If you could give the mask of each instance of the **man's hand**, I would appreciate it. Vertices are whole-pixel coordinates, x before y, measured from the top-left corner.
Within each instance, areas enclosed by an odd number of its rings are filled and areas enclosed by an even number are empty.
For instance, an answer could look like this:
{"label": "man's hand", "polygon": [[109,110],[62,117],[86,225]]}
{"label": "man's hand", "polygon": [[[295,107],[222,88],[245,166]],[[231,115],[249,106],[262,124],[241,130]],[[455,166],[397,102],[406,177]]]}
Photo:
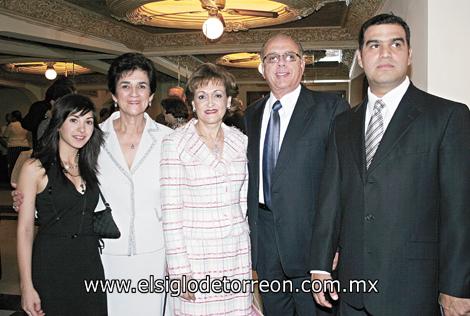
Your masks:
{"label": "man's hand", "polygon": [[444,311],[444,316],[462,316],[470,314],[470,298],[460,298],[451,296],[446,294],[440,293],[439,298],[439,303],[442,307]]}
{"label": "man's hand", "polygon": [[331,283],[330,285],[325,287],[325,281],[329,280],[333,280],[332,279],[330,274],[317,273],[313,273],[311,277],[311,280],[316,282],[320,281],[323,287],[322,290],[324,291],[313,293],[313,296],[316,302],[323,307],[332,308],[332,304],[327,300],[327,296],[326,293],[329,293],[330,297],[336,301],[339,297]]}
{"label": "man's hand", "polygon": [[339,251],[337,251],[333,260],[332,267],[332,271],[335,271],[336,270],[339,258]]}
{"label": "man's hand", "polygon": [[[12,208],[17,212],[19,211],[21,204],[22,206],[24,196],[22,192],[17,190],[15,190],[11,192],[12,200],[13,198],[13,203]],[[11,185],[12,187],[16,189],[17,184],[12,182]]]}

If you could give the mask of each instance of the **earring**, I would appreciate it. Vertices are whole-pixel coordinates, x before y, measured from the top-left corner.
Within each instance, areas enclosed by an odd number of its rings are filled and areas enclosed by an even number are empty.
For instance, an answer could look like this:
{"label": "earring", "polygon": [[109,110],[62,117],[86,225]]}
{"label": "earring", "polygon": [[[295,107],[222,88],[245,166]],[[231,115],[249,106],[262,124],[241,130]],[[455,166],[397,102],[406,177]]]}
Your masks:
{"label": "earring", "polygon": [[152,106],[152,102],[150,100],[148,103],[149,108],[150,107]]}
{"label": "earring", "polygon": [[114,101],[114,107],[117,108],[118,106],[118,105],[117,101]]}

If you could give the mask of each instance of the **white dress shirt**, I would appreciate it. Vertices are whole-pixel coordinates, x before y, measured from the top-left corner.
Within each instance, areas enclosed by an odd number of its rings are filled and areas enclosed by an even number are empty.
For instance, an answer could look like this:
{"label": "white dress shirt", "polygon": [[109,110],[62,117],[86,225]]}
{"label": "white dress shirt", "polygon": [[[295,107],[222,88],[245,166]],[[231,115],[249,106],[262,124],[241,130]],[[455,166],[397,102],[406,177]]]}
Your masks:
{"label": "white dress shirt", "polygon": [[407,76],[404,81],[399,85],[390,91],[380,98],[372,93],[370,87],[368,89],[368,100],[365,120],[364,129],[364,135],[366,134],[367,128],[374,111],[374,105],[376,101],[380,99],[385,103],[385,107],[381,111],[383,119],[384,127],[384,132],[385,132],[401,100],[409,87],[410,81]]}
{"label": "white dress shirt", "polygon": [[[279,151],[281,147],[283,139],[285,135],[287,129],[301,90],[300,83],[299,86],[291,92],[283,96],[280,100],[282,107],[279,111],[280,123],[280,130]],[[260,161],[259,162],[259,202],[264,204],[263,175],[262,165],[263,159],[263,153],[265,137],[266,132],[268,123],[270,118],[272,107],[277,100],[271,92],[264,109],[262,120],[260,139],[259,156]]]}
{"label": "white dress shirt", "polygon": [[[364,136],[366,133],[367,129],[370,119],[373,115],[374,107],[375,102],[379,99],[385,103],[385,107],[381,111],[383,119],[384,127],[384,132],[385,132],[397,108],[408,88],[410,83],[409,77],[406,77],[404,81],[399,85],[387,93],[381,98],[378,97],[372,93],[370,87],[368,89],[368,100],[364,128]],[[311,270],[310,273],[330,274],[329,272],[320,270]],[[338,257],[341,258],[341,253]]]}

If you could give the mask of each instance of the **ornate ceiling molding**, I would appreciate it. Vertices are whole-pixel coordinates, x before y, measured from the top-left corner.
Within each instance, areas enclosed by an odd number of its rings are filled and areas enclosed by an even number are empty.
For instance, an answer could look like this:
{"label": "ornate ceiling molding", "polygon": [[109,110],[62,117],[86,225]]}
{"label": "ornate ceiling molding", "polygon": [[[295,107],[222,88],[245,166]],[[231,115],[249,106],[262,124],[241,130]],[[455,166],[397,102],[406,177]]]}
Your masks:
{"label": "ornate ceiling molding", "polygon": [[[295,0],[269,1],[265,0],[247,1],[238,3],[234,1],[220,6],[212,3],[213,6],[208,6],[207,1],[185,1],[170,3],[166,0],[106,0],[107,5],[115,18],[119,20],[123,20],[135,25],[147,25],[151,26],[188,29],[200,29],[209,12],[213,15],[222,15],[225,21],[225,31],[230,32],[234,32],[290,22],[306,17],[321,8],[326,4],[331,2],[346,1],[347,5],[350,1],[342,0]],[[277,17],[268,17],[254,16],[239,14],[237,9],[258,10],[263,9],[267,11],[276,13]]]}
{"label": "ornate ceiling molding", "polygon": [[[146,32],[139,30],[135,28],[104,17],[101,15],[80,8],[61,0],[37,0],[33,1],[27,0],[0,0],[0,11],[25,19],[32,23],[42,24],[46,23],[50,26],[60,29],[65,29],[72,32],[77,32],[102,38],[109,40],[121,42],[128,47],[137,50],[143,50],[143,44],[146,39]],[[87,20],[87,23],[82,22]]]}
{"label": "ornate ceiling molding", "polygon": [[[248,31],[225,33],[217,43],[209,42],[200,31],[172,33],[172,29],[165,33],[155,33],[144,27],[139,28],[114,19],[108,16],[91,11],[63,0],[0,0],[0,13],[4,18],[20,21],[32,28],[45,27],[49,29],[61,31],[61,34],[73,34],[73,40],[59,36],[56,41],[48,42],[67,46],[92,50],[114,54],[131,50],[143,52],[150,57],[159,58],[163,57],[173,64],[173,69],[180,62],[180,66],[193,71],[200,63],[190,55],[223,53],[244,51],[257,52],[263,43],[270,37],[281,32],[286,34],[301,42],[305,50],[313,50],[329,48],[343,49],[343,63],[346,69],[351,66],[357,44],[357,33],[364,20],[376,13],[384,0],[351,0],[347,9],[347,14],[343,27],[314,27],[292,28],[252,29]],[[317,6],[339,0],[283,0],[284,3],[289,3],[289,10],[297,10],[296,15],[309,15],[311,10],[318,10]],[[95,43],[87,47],[77,39],[82,39],[89,44],[91,40],[103,43],[108,41],[117,44],[111,52],[105,50]],[[35,34],[30,37],[18,38],[36,41],[45,40],[41,35]],[[16,29],[10,32],[3,27],[2,31],[9,36],[15,33]],[[131,1],[117,1],[124,5]],[[21,29],[17,34],[21,36]],[[54,47],[51,51],[59,49]]]}
{"label": "ornate ceiling molding", "polygon": [[[292,29],[271,29],[273,30],[258,29],[250,30],[249,32],[229,33],[224,34],[217,43],[212,43],[207,40],[201,32],[196,32],[173,34],[163,34],[153,35],[149,40],[145,42],[145,51],[156,53],[178,55],[183,52],[189,54],[194,52],[194,48],[201,48],[201,52],[208,50],[220,52],[230,52],[237,51],[248,49],[258,51],[266,40],[272,36],[280,33],[284,33],[301,42],[305,49],[312,49],[320,43],[335,41],[341,44],[336,48],[351,48],[356,39],[348,32],[344,28],[323,28],[320,30],[312,28]],[[251,48],[250,44],[255,44]]]}
{"label": "ornate ceiling molding", "polygon": [[349,8],[348,17],[344,26],[350,34],[354,34],[355,38],[356,39],[361,26],[367,18],[372,17],[378,10],[382,4],[384,0],[352,0]]}
{"label": "ornate ceiling molding", "polygon": [[[119,42],[133,50],[151,52],[171,53],[175,55],[186,49],[190,51],[200,49],[211,49],[218,46],[228,51],[236,51],[236,46],[256,45],[256,48],[268,38],[280,32],[284,32],[300,42],[308,49],[319,48],[314,46],[322,45],[327,42],[336,42],[335,48],[352,48],[352,44],[356,39],[356,33],[365,16],[371,16],[382,2],[381,0],[355,0],[351,2],[346,27],[281,29],[252,29],[247,32],[238,32],[226,33],[216,44],[208,42],[201,32],[190,32],[153,34],[111,19],[90,11],[83,9],[61,0],[0,0],[0,11],[7,12],[27,19],[33,23],[46,23],[58,28]],[[293,7],[304,7],[318,5],[329,0],[319,1],[286,1]]]}
{"label": "ornate ceiling molding", "polygon": [[202,62],[197,61],[196,59],[191,56],[186,56],[182,55],[184,56],[166,56],[165,58],[167,59],[176,65],[178,65],[181,69],[180,73],[182,74],[183,72],[183,68],[188,70],[190,71],[194,71]]}

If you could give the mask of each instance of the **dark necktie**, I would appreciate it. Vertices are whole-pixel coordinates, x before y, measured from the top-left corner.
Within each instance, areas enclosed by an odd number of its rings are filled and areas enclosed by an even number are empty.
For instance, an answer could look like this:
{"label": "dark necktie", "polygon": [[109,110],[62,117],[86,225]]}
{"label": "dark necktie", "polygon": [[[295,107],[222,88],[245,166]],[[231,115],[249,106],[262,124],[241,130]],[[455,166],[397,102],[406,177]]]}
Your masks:
{"label": "dark necktie", "polygon": [[381,112],[385,106],[385,103],[380,99],[375,102],[372,115],[367,129],[365,139],[366,161],[366,165],[367,169],[368,169],[376,152],[384,133],[384,126],[383,117]]}
{"label": "dark necktie", "polygon": [[283,107],[280,101],[276,101],[273,105],[270,117],[265,136],[262,165],[263,171],[263,185],[264,197],[265,205],[269,208],[271,208],[271,177],[277,161],[279,151],[280,131],[280,119],[278,111]]}

